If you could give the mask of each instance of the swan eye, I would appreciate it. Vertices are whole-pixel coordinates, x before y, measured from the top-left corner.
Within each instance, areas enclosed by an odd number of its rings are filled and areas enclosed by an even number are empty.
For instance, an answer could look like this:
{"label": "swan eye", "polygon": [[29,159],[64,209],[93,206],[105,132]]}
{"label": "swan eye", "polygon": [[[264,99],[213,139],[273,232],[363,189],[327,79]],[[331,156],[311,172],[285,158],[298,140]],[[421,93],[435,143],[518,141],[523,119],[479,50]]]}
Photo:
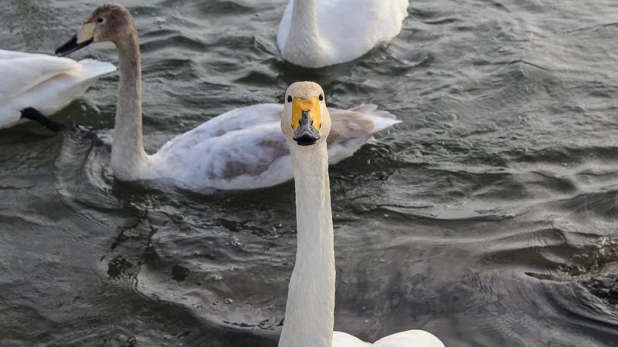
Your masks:
{"label": "swan eye", "polygon": [[324,98],[323,94],[320,94],[319,96],[319,100],[322,101],[324,100]]}
{"label": "swan eye", "polygon": [[292,97],[289,95],[288,94],[287,101],[288,102],[292,102]]}
{"label": "swan eye", "polygon": [[104,18],[101,17],[97,19],[97,22],[100,23],[104,23],[105,19],[104,21]]}

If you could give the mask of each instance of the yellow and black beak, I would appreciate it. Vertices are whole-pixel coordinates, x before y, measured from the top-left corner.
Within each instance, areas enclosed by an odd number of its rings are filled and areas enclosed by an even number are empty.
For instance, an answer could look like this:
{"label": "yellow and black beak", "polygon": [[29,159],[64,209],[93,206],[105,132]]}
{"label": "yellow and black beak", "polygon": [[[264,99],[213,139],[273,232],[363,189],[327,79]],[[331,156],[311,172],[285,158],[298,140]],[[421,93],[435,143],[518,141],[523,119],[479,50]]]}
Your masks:
{"label": "yellow and black beak", "polygon": [[64,57],[78,50],[91,44],[94,40],[94,32],[96,27],[94,23],[85,23],[80,29],[77,34],[73,36],[70,40],[58,48],[55,52],[56,55]]}
{"label": "yellow and black beak", "polygon": [[319,130],[321,127],[321,111],[318,97],[316,97],[307,99],[297,98],[292,99],[292,119],[293,139],[299,146],[307,146],[315,144],[320,139]]}

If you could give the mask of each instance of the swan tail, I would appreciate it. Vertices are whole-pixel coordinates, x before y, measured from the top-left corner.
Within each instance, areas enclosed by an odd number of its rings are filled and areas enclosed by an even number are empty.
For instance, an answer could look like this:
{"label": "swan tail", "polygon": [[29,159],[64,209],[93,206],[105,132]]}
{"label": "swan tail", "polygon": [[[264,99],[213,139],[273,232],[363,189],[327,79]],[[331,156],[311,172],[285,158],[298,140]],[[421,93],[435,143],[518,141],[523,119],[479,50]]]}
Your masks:
{"label": "swan tail", "polygon": [[371,120],[373,124],[372,134],[380,131],[390,127],[396,124],[401,122],[401,120],[398,120],[395,115],[385,110],[380,110],[377,105],[371,104],[367,104],[356,107],[350,110],[360,113],[365,117]]}
{"label": "swan tail", "polygon": [[391,113],[378,109],[376,105],[363,105],[349,110],[329,109],[332,123],[331,131],[327,139],[327,143],[329,147],[329,163],[332,165],[350,156],[364,144],[372,138],[374,134],[401,122],[394,117]]}
{"label": "swan tail", "polygon": [[395,115],[387,111],[378,109],[378,106],[374,104],[364,104],[351,109],[350,110],[364,115],[372,120],[374,127],[372,133],[375,133],[401,122],[401,121],[397,119]]}
{"label": "swan tail", "polygon": [[332,109],[330,110],[332,121],[332,129],[329,138],[331,143],[356,139],[362,139],[366,141],[374,134],[401,122],[400,120],[396,119],[394,115],[387,111],[379,110],[376,105],[369,104],[356,107],[348,110]]}
{"label": "swan tail", "polygon": [[[402,121],[395,118],[379,117],[381,116],[374,116],[373,119],[373,125],[374,125],[372,134],[383,130],[393,126],[394,125],[402,122]],[[390,112],[389,115],[391,115]]]}

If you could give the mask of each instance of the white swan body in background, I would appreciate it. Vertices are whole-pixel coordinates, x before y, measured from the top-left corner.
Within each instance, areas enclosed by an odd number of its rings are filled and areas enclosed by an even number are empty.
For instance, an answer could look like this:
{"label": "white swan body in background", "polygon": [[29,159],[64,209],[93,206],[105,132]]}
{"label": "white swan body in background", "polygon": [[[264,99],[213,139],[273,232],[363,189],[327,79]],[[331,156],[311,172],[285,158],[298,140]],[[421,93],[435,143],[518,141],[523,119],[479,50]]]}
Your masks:
{"label": "white swan body in background", "polygon": [[332,122],[324,100],[324,92],[318,84],[311,82],[298,82],[291,85],[286,92],[286,100],[280,126],[285,138],[290,146],[295,183],[297,226],[297,250],[294,268],[289,286],[284,323],[278,347],[444,347],[443,343],[431,333],[420,330],[411,330],[391,335],[381,339],[373,344],[366,343],[346,333],[334,332],[335,274],[334,239],[328,170],[328,161],[327,138],[331,130]]}
{"label": "white swan body in background", "polygon": [[31,106],[45,115],[49,116],[57,112],[83,93],[103,75],[117,70],[112,64],[89,59],[78,62],[70,59],[41,54],[37,54],[0,50],[0,128],[7,128],[20,122],[21,116],[20,111]]}
{"label": "white swan body in background", "polygon": [[365,54],[377,45],[392,40],[401,30],[403,21],[407,15],[408,0],[289,0],[281,21],[277,36],[277,44],[284,59],[296,65],[311,68],[317,68],[351,61]]}
{"label": "white swan body in background", "polygon": [[[193,130],[178,136],[167,143],[156,154],[148,155],[144,150],[142,140],[141,66],[137,31],[131,14],[118,4],[102,5],[84,22],[77,35],[56,51],[60,54],[68,54],[93,42],[113,41],[118,49],[120,68],[120,84],[111,157],[111,166],[116,178],[124,181],[147,180],[167,180],[188,190],[197,191],[212,189],[251,189],[271,186],[292,179],[291,161],[288,146],[279,128],[283,106],[275,104],[261,104],[233,110],[212,119]],[[351,155],[377,132],[399,122],[391,113],[378,110],[375,105],[365,105],[349,110],[332,110],[334,127],[330,145],[331,163],[335,163]]]}

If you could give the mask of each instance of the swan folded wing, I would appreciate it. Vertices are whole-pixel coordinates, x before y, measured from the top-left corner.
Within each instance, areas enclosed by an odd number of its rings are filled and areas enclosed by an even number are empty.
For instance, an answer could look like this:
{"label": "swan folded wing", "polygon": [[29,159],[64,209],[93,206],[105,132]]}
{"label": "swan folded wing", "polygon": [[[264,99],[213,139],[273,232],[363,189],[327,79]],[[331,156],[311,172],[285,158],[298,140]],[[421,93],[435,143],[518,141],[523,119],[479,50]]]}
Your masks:
{"label": "swan folded wing", "polygon": [[70,59],[36,54],[34,55],[20,56],[9,59],[0,59],[0,75],[3,79],[3,83],[0,84],[0,106],[9,102],[14,98],[24,93],[56,75],[82,69],[80,64]]}
{"label": "swan folded wing", "polygon": [[167,173],[171,177],[183,177],[183,172],[192,174],[181,179],[184,184],[195,189],[213,188],[226,190],[237,189],[251,189],[272,186],[286,181],[292,178],[289,148],[281,132],[279,124],[271,122],[261,126],[229,132],[221,136],[207,139],[181,151],[178,147],[173,151],[156,154],[158,160],[164,160],[166,168],[179,170],[175,173]]}
{"label": "swan folded wing", "polygon": [[160,149],[160,152],[173,151],[175,147],[184,148],[195,146],[209,138],[220,137],[226,134],[243,129],[247,129],[265,124],[270,124],[279,123],[283,106],[279,104],[258,104],[229,111],[211,119],[192,130],[169,141]]}

